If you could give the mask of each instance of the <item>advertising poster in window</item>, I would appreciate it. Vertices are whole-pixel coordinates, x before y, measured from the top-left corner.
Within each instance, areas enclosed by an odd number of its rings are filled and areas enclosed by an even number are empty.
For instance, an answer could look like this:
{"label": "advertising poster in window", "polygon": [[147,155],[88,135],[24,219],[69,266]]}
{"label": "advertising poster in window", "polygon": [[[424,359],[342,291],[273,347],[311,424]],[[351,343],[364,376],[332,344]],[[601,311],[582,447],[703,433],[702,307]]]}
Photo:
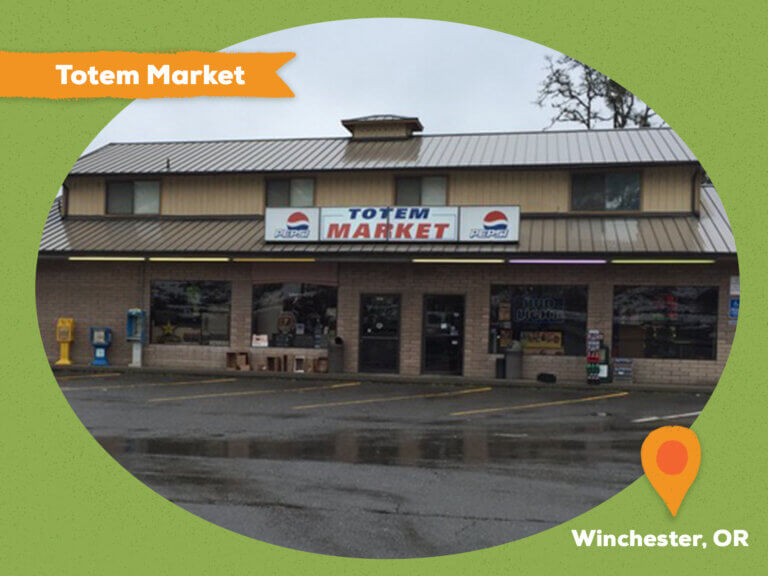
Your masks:
{"label": "advertising poster in window", "polygon": [[548,354],[559,355],[564,353],[562,333],[554,331],[521,331],[521,342],[523,350],[527,354]]}

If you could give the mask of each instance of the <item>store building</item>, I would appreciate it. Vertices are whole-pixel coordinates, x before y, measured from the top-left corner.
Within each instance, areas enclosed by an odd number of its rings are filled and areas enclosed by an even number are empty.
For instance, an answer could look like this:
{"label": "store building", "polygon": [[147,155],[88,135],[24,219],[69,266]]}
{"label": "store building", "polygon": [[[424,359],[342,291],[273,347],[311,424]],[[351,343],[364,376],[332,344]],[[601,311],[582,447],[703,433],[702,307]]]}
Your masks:
{"label": "store building", "polygon": [[522,345],[524,377],[550,372],[562,380],[584,380],[587,330],[600,330],[613,357],[629,359],[635,382],[715,384],[728,358],[738,310],[738,268],[733,237],[724,208],[689,148],[669,129],[422,135],[419,119],[385,115],[343,121],[351,136],[344,138],[110,144],[78,159],[46,221],[39,254],[37,292],[40,329],[49,360],[57,359],[56,318],[75,318],[74,361],[89,363],[88,326],[111,326],[115,336],[108,357],[112,364],[127,365],[131,346],[124,340],[126,310],[139,307],[149,313],[149,340],[144,352],[145,366],[224,368],[228,351],[248,351],[253,367],[263,370],[275,358],[301,358],[300,370],[322,369],[330,340],[343,338],[345,372],[460,375],[493,378],[505,348]]}

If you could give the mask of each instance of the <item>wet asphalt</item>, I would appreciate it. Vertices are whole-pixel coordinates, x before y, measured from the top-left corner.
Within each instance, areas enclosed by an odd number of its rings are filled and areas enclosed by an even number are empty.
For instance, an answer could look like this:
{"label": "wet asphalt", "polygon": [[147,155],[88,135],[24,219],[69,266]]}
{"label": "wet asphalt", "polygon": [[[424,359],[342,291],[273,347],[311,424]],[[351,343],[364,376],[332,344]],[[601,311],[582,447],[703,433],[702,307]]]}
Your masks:
{"label": "wet asphalt", "polygon": [[709,396],[677,393],[619,393],[597,387],[584,391],[436,385],[235,378],[165,374],[96,374],[59,373],[59,385],[77,415],[106,451],[147,486],[183,508],[224,528],[281,546],[332,555],[377,558],[421,557],[463,552],[505,543],[548,529],[589,510],[619,492],[642,474],[639,451],[646,433],[661,425],[691,425]]}

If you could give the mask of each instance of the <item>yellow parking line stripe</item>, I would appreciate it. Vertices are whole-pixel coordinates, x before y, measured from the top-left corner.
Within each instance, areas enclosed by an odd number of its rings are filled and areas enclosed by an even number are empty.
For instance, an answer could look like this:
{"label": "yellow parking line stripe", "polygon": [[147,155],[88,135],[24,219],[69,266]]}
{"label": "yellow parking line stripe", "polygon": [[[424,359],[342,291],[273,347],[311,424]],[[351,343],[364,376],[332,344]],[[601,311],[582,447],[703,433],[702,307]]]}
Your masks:
{"label": "yellow parking line stripe", "polygon": [[105,390],[128,389],[139,388],[162,387],[180,386],[225,383],[236,382],[237,378],[219,378],[217,379],[195,380],[185,381],[157,382],[100,386],[98,385],[92,386],[76,386],[62,387],[61,389],[65,391],[94,390]]}
{"label": "yellow parking line stripe", "polygon": [[159,397],[151,398],[146,402],[153,403],[189,400],[207,399],[242,396],[275,394],[286,392],[303,392],[307,391],[335,389],[359,386],[359,382],[348,383],[319,386],[310,386],[295,388],[274,389],[241,391],[225,393],[217,393],[181,396]]}
{"label": "yellow parking line stripe", "polygon": [[331,407],[366,404],[374,403],[399,401],[413,399],[452,396],[491,391],[492,387],[484,387],[482,388],[476,388],[445,392],[407,395],[369,398],[367,399],[333,402],[308,405],[293,406],[292,410],[302,410]]}
{"label": "yellow parking line stripe", "polygon": [[122,373],[96,373],[98,374],[79,375],[75,375],[56,377],[57,381],[60,382],[75,380],[113,377],[122,375]]}
{"label": "yellow parking line stripe", "polygon": [[480,414],[485,414],[508,411],[531,409],[569,404],[581,403],[606,399],[617,398],[625,396],[630,392],[622,392],[596,396],[592,396],[566,400],[536,403],[524,405],[516,405],[481,409],[453,412],[449,416],[462,416]]}

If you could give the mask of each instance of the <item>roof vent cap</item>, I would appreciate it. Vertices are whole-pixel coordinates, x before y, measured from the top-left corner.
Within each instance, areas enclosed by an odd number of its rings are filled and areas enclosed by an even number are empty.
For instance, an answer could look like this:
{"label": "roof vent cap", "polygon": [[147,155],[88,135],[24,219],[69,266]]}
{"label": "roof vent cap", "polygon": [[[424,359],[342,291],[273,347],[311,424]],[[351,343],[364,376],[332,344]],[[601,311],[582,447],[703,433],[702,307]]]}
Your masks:
{"label": "roof vent cap", "polygon": [[411,137],[414,132],[421,132],[423,127],[418,117],[411,117],[388,114],[379,114],[343,120],[342,124],[351,134],[352,140],[377,140],[406,139]]}

